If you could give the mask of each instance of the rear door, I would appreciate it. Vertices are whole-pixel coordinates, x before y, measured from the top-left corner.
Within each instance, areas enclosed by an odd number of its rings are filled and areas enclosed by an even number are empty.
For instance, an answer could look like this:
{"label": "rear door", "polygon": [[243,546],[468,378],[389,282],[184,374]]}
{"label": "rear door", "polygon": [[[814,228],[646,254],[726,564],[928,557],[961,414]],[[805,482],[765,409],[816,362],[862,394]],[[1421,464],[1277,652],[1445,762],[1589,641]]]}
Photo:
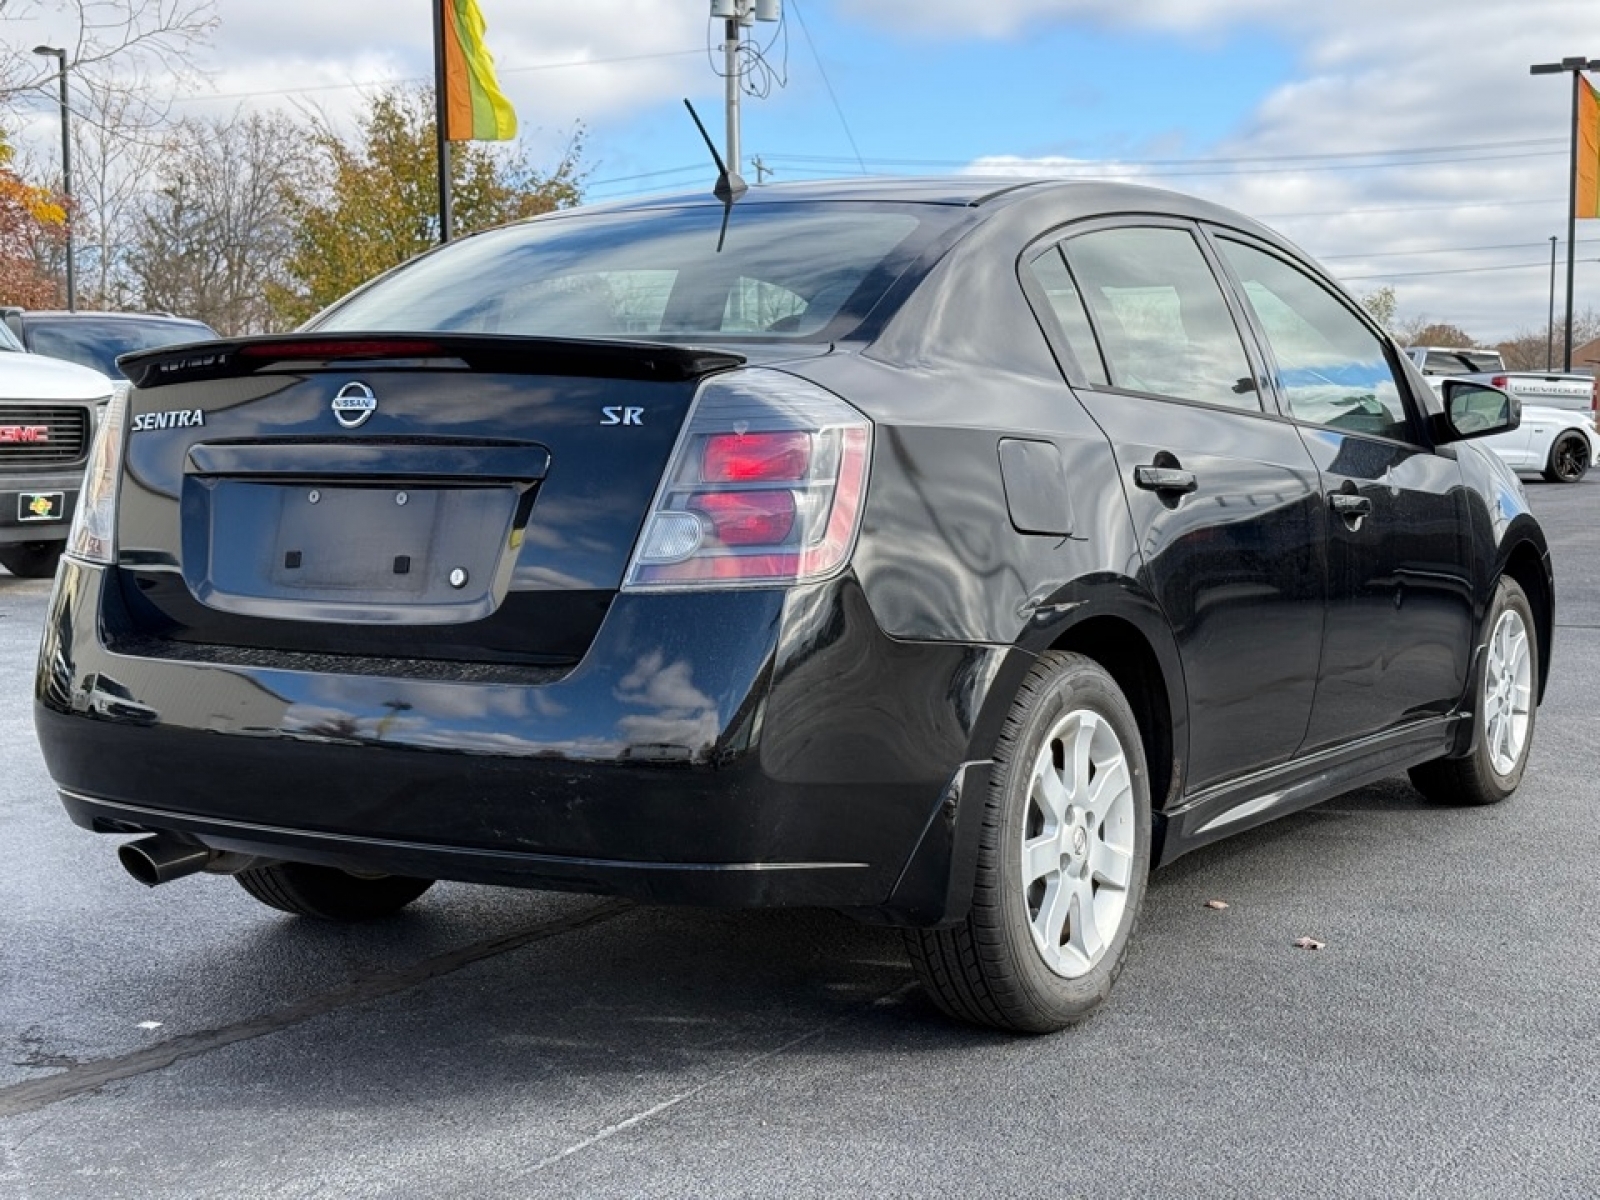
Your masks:
{"label": "rear door", "polygon": [[1473,562],[1465,487],[1454,452],[1436,453],[1423,440],[1420,411],[1390,344],[1334,290],[1277,251],[1235,235],[1218,233],[1213,241],[1239,283],[1273,364],[1274,388],[1281,410],[1297,424],[1322,476],[1322,513],[1328,544],[1328,614],[1317,694],[1305,749],[1321,748],[1452,710],[1464,692],[1473,641]]}
{"label": "rear door", "polygon": [[1027,263],[1084,375],[1073,383],[1081,401],[1111,440],[1141,550],[1141,562],[1129,565],[1162,606],[1177,639],[1190,703],[1187,781],[1191,790],[1284,760],[1302,743],[1311,709],[1323,621],[1323,526],[1317,473],[1294,427],[1262,406],[1261,376],[1194,230],[1181,223],[1103,223],[1035,251]]}

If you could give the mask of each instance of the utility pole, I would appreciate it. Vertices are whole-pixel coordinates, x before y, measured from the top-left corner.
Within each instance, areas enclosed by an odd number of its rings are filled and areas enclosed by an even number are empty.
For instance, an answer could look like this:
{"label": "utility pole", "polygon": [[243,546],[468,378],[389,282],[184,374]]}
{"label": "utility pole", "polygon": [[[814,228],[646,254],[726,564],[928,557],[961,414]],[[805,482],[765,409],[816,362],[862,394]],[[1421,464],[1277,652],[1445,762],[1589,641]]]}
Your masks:
{"label": "utility pole", "polygon": [[757,175],[757,182],[758,186],[764,183],[765,176],[769,174],[775,174],[773,169],[765,165],[760,156],[757,155],[752,158],[752,167],[755,171]]}
{"label": "utility pole", "polygon": [[740,114],[742,31],[757,21],[776,22],[782,19],[781,0],[710,0],[711,18],[724,20],[724,63],[726,130],[726,167],[735,177],[741,174]]}
{"label": "utility pole", "polygon": [[1546,371],[1551,372],[1553,367],[1554,307],[1558,238],[1553,235],[1549,239],[1551,246],[1551,256],[1548,317],[1547,322],[1547,354]]}
{"label": "utility pole", "polygon": [[1574,276],[1575,262],[1575,228],[1578,182],[1578,135],[1580,92],[1583,72],[1600,70],[1600,59],[1589,59],[1583,56],[1563,58],[1560,62],[1530,65],[1530,74],[1539,75],[1570,73],[1572,77],[1572,111],[1570,173],[1568,192],[1569,206],[1567,233],[1566,312],[1563,371],[1571,372]]}
{"label": "utility pole", "polygon": [[68,311],[76,311],[76,287],[73,226],[74,219],[72,182],[67,50],[41,44],[33,49],[35,54],[56,59],[59,67],[59,98],[61,133],[63,195],[65,199],[66,218],[64,226],[65,242],[66,297]]}

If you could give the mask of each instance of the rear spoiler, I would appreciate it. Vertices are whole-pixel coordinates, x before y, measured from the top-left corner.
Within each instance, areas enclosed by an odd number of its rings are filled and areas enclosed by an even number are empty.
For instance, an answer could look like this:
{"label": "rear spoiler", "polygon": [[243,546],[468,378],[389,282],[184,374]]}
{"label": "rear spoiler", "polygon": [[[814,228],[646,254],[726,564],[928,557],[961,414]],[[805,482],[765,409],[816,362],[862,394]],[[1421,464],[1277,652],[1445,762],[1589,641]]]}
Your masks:
{"label": "rear spoiler", "polygon": [[269,373],[348,369],[358,362],[363,368],[392,367],[681,382],[738,367],[746,360],[740,355],[698,347],[618,340],[437,333],[311,333],[250,337],[168,346],[121,355],[117,366],[142,390],[177,383]]}

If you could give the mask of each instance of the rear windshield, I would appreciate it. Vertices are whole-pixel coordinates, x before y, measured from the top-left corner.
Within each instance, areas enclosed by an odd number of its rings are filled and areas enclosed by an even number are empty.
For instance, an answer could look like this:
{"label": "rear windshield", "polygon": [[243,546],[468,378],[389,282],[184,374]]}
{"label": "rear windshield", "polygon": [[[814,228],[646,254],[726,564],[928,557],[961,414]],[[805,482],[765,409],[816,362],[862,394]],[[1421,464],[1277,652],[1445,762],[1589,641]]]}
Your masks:
{"label": "rear windshield", "polygon": [[1501,356],[1497,353],[1478,353],[1462,350],[1436,351],[1426,353],[1425,370],[1431,374],[1492,373],[1503,369]]}
{"label": "rear windshield", "polygon": [[33,318],[29,321],[28,334],[33,352],[71,361],[94,369],[114,379],[125,377],[114,362],[119,355],[135,351],[211,339],[217,335],[207,326],[197,322],[114,318],[74,317],[57,320]]}
{"label": "rear windshield", "polygon": [[450,245],[406,265],[331,309],[310,325],[317,330],[432,331],[517,335],[666,339],[818,339],[839,337],[856,325],[927,243],[956,214],[933,208],[878,208],[859,205],[734,204],[723,234],[724,209],[718,206],[558,216],[495,230]]}

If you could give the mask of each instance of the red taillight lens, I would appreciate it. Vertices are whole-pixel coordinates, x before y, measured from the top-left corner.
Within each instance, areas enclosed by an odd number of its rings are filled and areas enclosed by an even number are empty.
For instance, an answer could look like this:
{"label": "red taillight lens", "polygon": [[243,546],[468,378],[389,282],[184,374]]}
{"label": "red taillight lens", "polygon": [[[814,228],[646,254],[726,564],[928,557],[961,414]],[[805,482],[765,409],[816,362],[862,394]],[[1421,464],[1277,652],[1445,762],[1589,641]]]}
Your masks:
{"label": "red taillight lens", "polygon": [[712,535],[726,547],[781,544],[788,539],[794,526],[796,508],[794,495],[787,491],[739,491],[695,494],[688,502],[688,508],[709,517]]}
{"label": "red taillight lens", "polygon": [[702,384],[637,545],[624,582],[624,589],[787,584],[823,578],[841,568],[848,558],[860,524],[871,444],[871,425],[862,414],[823,388],[773,369],[747,368],[713,377]]}
{"label": "red taillight lens", "polygon": [[811,435],[798,431],[716,434],[706,439],[702,462],[701,478],[707,482],[792,482],[804,479],[810,464]]}
{"label": "red taillight lens", "polygon": [[1491,377],[1490,382],[1492,386],[1503,390],[1507,387],[1508,379],[1506,375],[1496,375]]}

